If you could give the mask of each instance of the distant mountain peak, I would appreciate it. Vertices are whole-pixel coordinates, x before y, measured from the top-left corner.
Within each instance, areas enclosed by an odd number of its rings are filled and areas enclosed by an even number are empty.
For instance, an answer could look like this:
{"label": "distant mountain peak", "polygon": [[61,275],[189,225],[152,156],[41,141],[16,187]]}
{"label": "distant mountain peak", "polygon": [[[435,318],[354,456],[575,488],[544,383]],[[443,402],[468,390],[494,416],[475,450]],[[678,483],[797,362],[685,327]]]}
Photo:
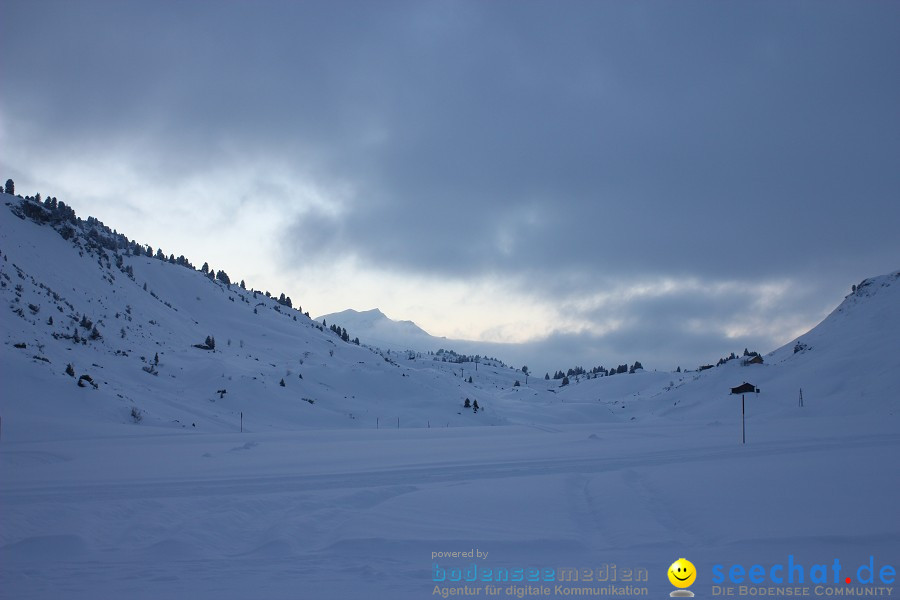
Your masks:
{"label": "distant mountain peak", "polygon": [[410,320],[394,321],[377,308],[361,311],[349,309],[316,317],[318,321],[326,320],[330,324],[335,324],[345,328],[354,336],[358,335],[364,343],[387,348],[400,349],[430,349],[436,338]]}

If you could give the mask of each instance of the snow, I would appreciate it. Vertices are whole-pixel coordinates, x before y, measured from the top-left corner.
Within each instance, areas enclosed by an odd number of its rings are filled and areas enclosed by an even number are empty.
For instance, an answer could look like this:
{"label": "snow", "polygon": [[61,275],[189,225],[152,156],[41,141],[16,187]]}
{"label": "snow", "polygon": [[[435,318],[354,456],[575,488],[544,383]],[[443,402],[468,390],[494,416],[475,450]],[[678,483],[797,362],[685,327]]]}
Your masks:
{"label": "snow", "polygon": [[449,340],[432,336],[411,321],[396,321],[389,319],[380,309],[375,308],[367,311],[357,311],[349,309],[336,313],[332,313],[316,317],[316,321],[336,324],[355,332],[370,345],[397,350],[437,351],[441,347],[447,346]]}
{"label": "snow", "polygon": [[410,320],[392,320],[379,309],[375,308],[364,311],[349,309],[316,317],[316,321],[321,322],[325,320],[329,325],[336,324],[351,331],[367,345],[377,348],[399,351],[414,351],[420,353],[437,352],[441,350],[452,350],[460,354],[473,356],[494,357],[501,359],[507,364],[519,365],[526,363],[543,372],[551,369],[550,360],[532,344],[519,344],[500,342],[489,342],[461,339],[452,339],[432,335]]}
{"label": "snow", "polygon": [[[677,557],[687,557],[699,568],[694,592],[710,597],[712,565],[786,563],[864,565],[900,565],[898,428],[900,273],[867,279],[823,323],[798,339],[807,349],[794,353],[795,341],[766,355],[763,365],[741,366],[739,359],[700,373],[638,372],[594,379],[574,378],[568,387],[495,365],[456,364],[348,344],[299,313],[260,295],[211,281],[198,272],[145,257],[124,257],[134,269],[135,281],[85,246],[77,247],[49,227],[17,216],[0,206],[0,294],[7,308],[0,311],[0,598],[434,598],[433,564],[446,568],[600,568],[605,565],[648,570],[647,597],[665,597],[672,589],[664,572]],[[59,336],[73,332],[83,314],[96,323],[104,338],[82,344]],[[741,445],[741,399],[728,391],[746,380],[761,390],[745,397],[747,444]],[[82,388],[63,371],[69,363],[99,384]],[[433,552],[488,552],[487,558],[433,558]],[[214,352],[193,348],[209,334],[217,338]],[[462,409],[464,398],[477,399],[484,411]],[[158,352],[157,376],[146,372]],[[469,584],[486,595],[485,583]]]}

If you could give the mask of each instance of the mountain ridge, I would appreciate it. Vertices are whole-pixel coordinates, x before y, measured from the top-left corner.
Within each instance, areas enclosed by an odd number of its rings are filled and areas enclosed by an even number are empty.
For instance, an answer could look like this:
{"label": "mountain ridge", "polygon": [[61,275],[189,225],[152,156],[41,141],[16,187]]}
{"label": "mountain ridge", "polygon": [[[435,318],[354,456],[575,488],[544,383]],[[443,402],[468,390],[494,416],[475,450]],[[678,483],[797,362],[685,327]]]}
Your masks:
{"label": "mountain ridge", "polygon": [[[766,354],[764,366],[742,367],[736,359],[704,372],[644,371],[607,377],[574,375],[569,386],[491,361],[472,363],[464,348],[454,353],[415,353],[356,346],[281,300],[146,252],[134,253],[118,234],[108,235],[96,219],[57,218],[31,201],[2,195],[5,205],[0,212],[0,296],[8,308],[0,312],[0,367],[6,392],[0,400],[6,440],[78,435],[81,430],[121,433],[121,426],[141,426],[128,432],[172,429],[211,432],[379,427],[388,422],[398,427],[501,425],[520,423],[573,423],[705,417],[724,418],[724,404],[709,400],[747,379],[779,402],[767,405],[773,416],[791,414],[798,389],[802,389],[824,409],[842,414],[870,410],[893,412],[900,365],[893,340],[900,329],[900,272],[866,279],[821,323],[789,344]],[[390,320],[378,308],[356,314],[381,323]],[[466,399],[479,401],[479,412],[465,409]],[[446,349],[454,341],[430,336]],[[484,345],[476,344],[470,354],[485,354]]]}

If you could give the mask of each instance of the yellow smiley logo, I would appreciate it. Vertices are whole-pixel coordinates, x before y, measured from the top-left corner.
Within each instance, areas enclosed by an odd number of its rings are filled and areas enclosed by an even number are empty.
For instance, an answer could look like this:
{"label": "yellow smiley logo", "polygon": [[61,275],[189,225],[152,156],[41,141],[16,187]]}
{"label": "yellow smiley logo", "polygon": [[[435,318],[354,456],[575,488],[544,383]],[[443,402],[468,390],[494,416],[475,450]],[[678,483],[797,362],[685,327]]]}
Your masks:
{"label": "yellow smiley logo", "polygon": [[693,564],[684,558],[678,558],[669,568],[668,573],[668,577],[672,585],[679,588],[686,588],[693,584],[696,578],[696,570]]}

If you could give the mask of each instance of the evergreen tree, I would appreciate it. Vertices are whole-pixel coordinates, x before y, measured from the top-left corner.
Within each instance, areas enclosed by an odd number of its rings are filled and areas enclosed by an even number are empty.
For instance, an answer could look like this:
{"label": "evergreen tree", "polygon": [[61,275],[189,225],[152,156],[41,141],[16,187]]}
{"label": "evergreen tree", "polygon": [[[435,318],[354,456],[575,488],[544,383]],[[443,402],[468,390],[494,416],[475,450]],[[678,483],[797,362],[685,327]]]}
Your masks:
{"label": "evergreen tree", "polygon": [[561,383],[561,386],[564,386],[569,385],[569,381],[568,376],[564,376]]}
{"label": "evergreen tree", "polygon": [[282,387],[286,387],[286,385],[284,380],[283,377],[280,381],[279,385]]}
{"label": "evergreen tree", "polygon": [[5,190],[4,188],[5,193],[11,195],[15,195],[15,185],[13,180],[11,179],[7,179],[5,183]]}
{"label": "evergreen tree", "polygon": [[464,404],[464,408],[471,408],[471,402],[469,398],[466,398]]}
{"label": "evergreen tree", "polygon": [[208,274],[210,269],[209,270],[209,266],[207,262],[204,262],[201,268],[201,272],[204,274]]}
{"label": "evergreen tree", "polygon": [[549,380],[550,379],[549,372],[545,373],[545,380]]}
{"label": "evergreen tree", "polygon": [[65,373],[71,377],[75,377],[75,373],[73,365],[69,363],[66,368]]}

